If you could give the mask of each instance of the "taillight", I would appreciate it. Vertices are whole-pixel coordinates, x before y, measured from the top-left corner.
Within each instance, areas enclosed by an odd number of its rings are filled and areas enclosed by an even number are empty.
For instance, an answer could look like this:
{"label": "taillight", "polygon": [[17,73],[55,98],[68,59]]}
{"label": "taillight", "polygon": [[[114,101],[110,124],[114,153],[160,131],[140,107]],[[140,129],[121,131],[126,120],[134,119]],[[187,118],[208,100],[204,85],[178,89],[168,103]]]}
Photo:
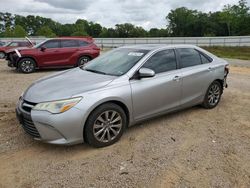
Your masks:
{"label": "taillight", "polygon": [[96,50],[100,51],[100,48],[94,44],[93,49]]}

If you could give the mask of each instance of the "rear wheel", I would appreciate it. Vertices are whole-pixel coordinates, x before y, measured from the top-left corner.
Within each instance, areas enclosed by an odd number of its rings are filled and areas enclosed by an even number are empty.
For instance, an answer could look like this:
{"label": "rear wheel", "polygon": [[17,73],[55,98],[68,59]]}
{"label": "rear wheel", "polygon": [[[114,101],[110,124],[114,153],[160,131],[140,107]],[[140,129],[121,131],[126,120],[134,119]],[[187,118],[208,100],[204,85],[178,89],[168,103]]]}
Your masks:
{"label": "rear wheel", "polygon": [[211,109],[217,106],[221,98],[222,93],[222,89],[223,89],[221,85],[218,81],[214,81],[209,87],[205,96],[205,98],[203,104],[204,108]]}
{"label": "rear wheel", "polygon": [[101,147],[108,146],[114,143],[119,140],[123,133],[126,126],[127,121],[126,119],[126,115],[123,109],[119,106],[115,104],[111,103],[107,103],[100,106],[91,113],[87,121],[84,134],[87,142],[88,143],[92,146],[97,147]]}
{"label": "rear wheel", "polygon": [[4,59],[5,57],[5,53],[4,52],[0,52],[0,59]]}
{"label": "rear wheel", "polygon": [[77,66],[83,66],[92,59],[89,58],[91,57],[85,56],[81,56],[83,57],[80,57],[77,63]]}
{"label": "rear wheel", "polygon": [[36,65],[35,61],[33,59],[29,58],[25,58],[21,59],[18,63],[18,70],[24,73],[31,73],[35,71]]}

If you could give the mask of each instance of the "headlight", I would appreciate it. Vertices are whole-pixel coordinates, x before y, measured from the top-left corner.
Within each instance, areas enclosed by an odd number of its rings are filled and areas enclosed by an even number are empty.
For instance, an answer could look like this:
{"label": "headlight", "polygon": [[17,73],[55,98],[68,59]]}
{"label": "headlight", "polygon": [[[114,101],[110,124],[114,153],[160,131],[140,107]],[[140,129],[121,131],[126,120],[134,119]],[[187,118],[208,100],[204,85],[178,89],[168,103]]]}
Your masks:
{"label": "headlight", "polygon": [[49,102],[40,103],[36,105],[33,109],[36,110],[47,111],[53,113],[62,113],[68,110],[77,104],[82,98],[83,97],[79,97],[70,99],[62,100],[61,100]]}

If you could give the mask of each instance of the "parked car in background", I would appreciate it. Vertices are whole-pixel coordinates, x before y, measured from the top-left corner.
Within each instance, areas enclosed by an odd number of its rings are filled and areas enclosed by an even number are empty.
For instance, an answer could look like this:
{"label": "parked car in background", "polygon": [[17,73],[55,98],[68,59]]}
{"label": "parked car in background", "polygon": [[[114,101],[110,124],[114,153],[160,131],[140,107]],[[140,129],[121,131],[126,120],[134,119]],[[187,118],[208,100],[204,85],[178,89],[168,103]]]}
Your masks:
{"label": "parked car in background", "polygon": [[18,48],[29,48],[33,47],[33,44],[28,41],[12,41],[10,42],[9,42],[0,47],[0,59],[2,59],[6,57],[6,54],[8,50]]}
{"label": "parked car in background", "polygon": [[174,111],[200,104],[209,109],[216,107],[220,100],[224,89],[227,85],[226,80],[229,69],[226,61],[198,47],[189,45],[174,45],[170,46],[162,45],[142,45],[138,46],[122,47],[108,52],[92,61],[83,67],[67,70],[39,80],[31,85],[20,97],[16,110],[17,116],[25,131],[37,140],[53,144],[73,144],[86,142],[95,147],[101,147],[110,145],[114,143],[120,138],[127,127],[150,118]]}
{"label": "parked car in background", "polygon": [[7,43],[0,41],[0,47],[5,45]]}
{"label": "parked car in background", "polygon": [[30,49],[19,49],[11,50],[7,52],[6,59],[8,62],[8,66],[15,67],[20,71],[24,73],[33,73],[36,69],[47,68],[68,67],[81,66],[100,55],[100,48],[94,44],[94,40],[90,37],[61,37],[59,38],[49,39],[37,45]]}

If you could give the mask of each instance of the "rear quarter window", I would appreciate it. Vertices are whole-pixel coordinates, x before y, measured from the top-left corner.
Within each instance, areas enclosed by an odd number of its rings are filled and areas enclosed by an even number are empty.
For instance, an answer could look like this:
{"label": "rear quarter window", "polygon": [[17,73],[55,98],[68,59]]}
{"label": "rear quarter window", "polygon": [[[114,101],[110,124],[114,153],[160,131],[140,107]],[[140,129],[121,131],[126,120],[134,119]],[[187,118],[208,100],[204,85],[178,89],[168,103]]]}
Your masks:
{"label": "rear quarter window", "polygon": [[79,41],[79,46],[81,47],[88,46],[90,44],[88,42],[84,41]]}
{"label": "rear quarter window", "polygon": [[213,59],[207,55],[199,51],[202,63],[203,64],[209,63],[213,61]]}

